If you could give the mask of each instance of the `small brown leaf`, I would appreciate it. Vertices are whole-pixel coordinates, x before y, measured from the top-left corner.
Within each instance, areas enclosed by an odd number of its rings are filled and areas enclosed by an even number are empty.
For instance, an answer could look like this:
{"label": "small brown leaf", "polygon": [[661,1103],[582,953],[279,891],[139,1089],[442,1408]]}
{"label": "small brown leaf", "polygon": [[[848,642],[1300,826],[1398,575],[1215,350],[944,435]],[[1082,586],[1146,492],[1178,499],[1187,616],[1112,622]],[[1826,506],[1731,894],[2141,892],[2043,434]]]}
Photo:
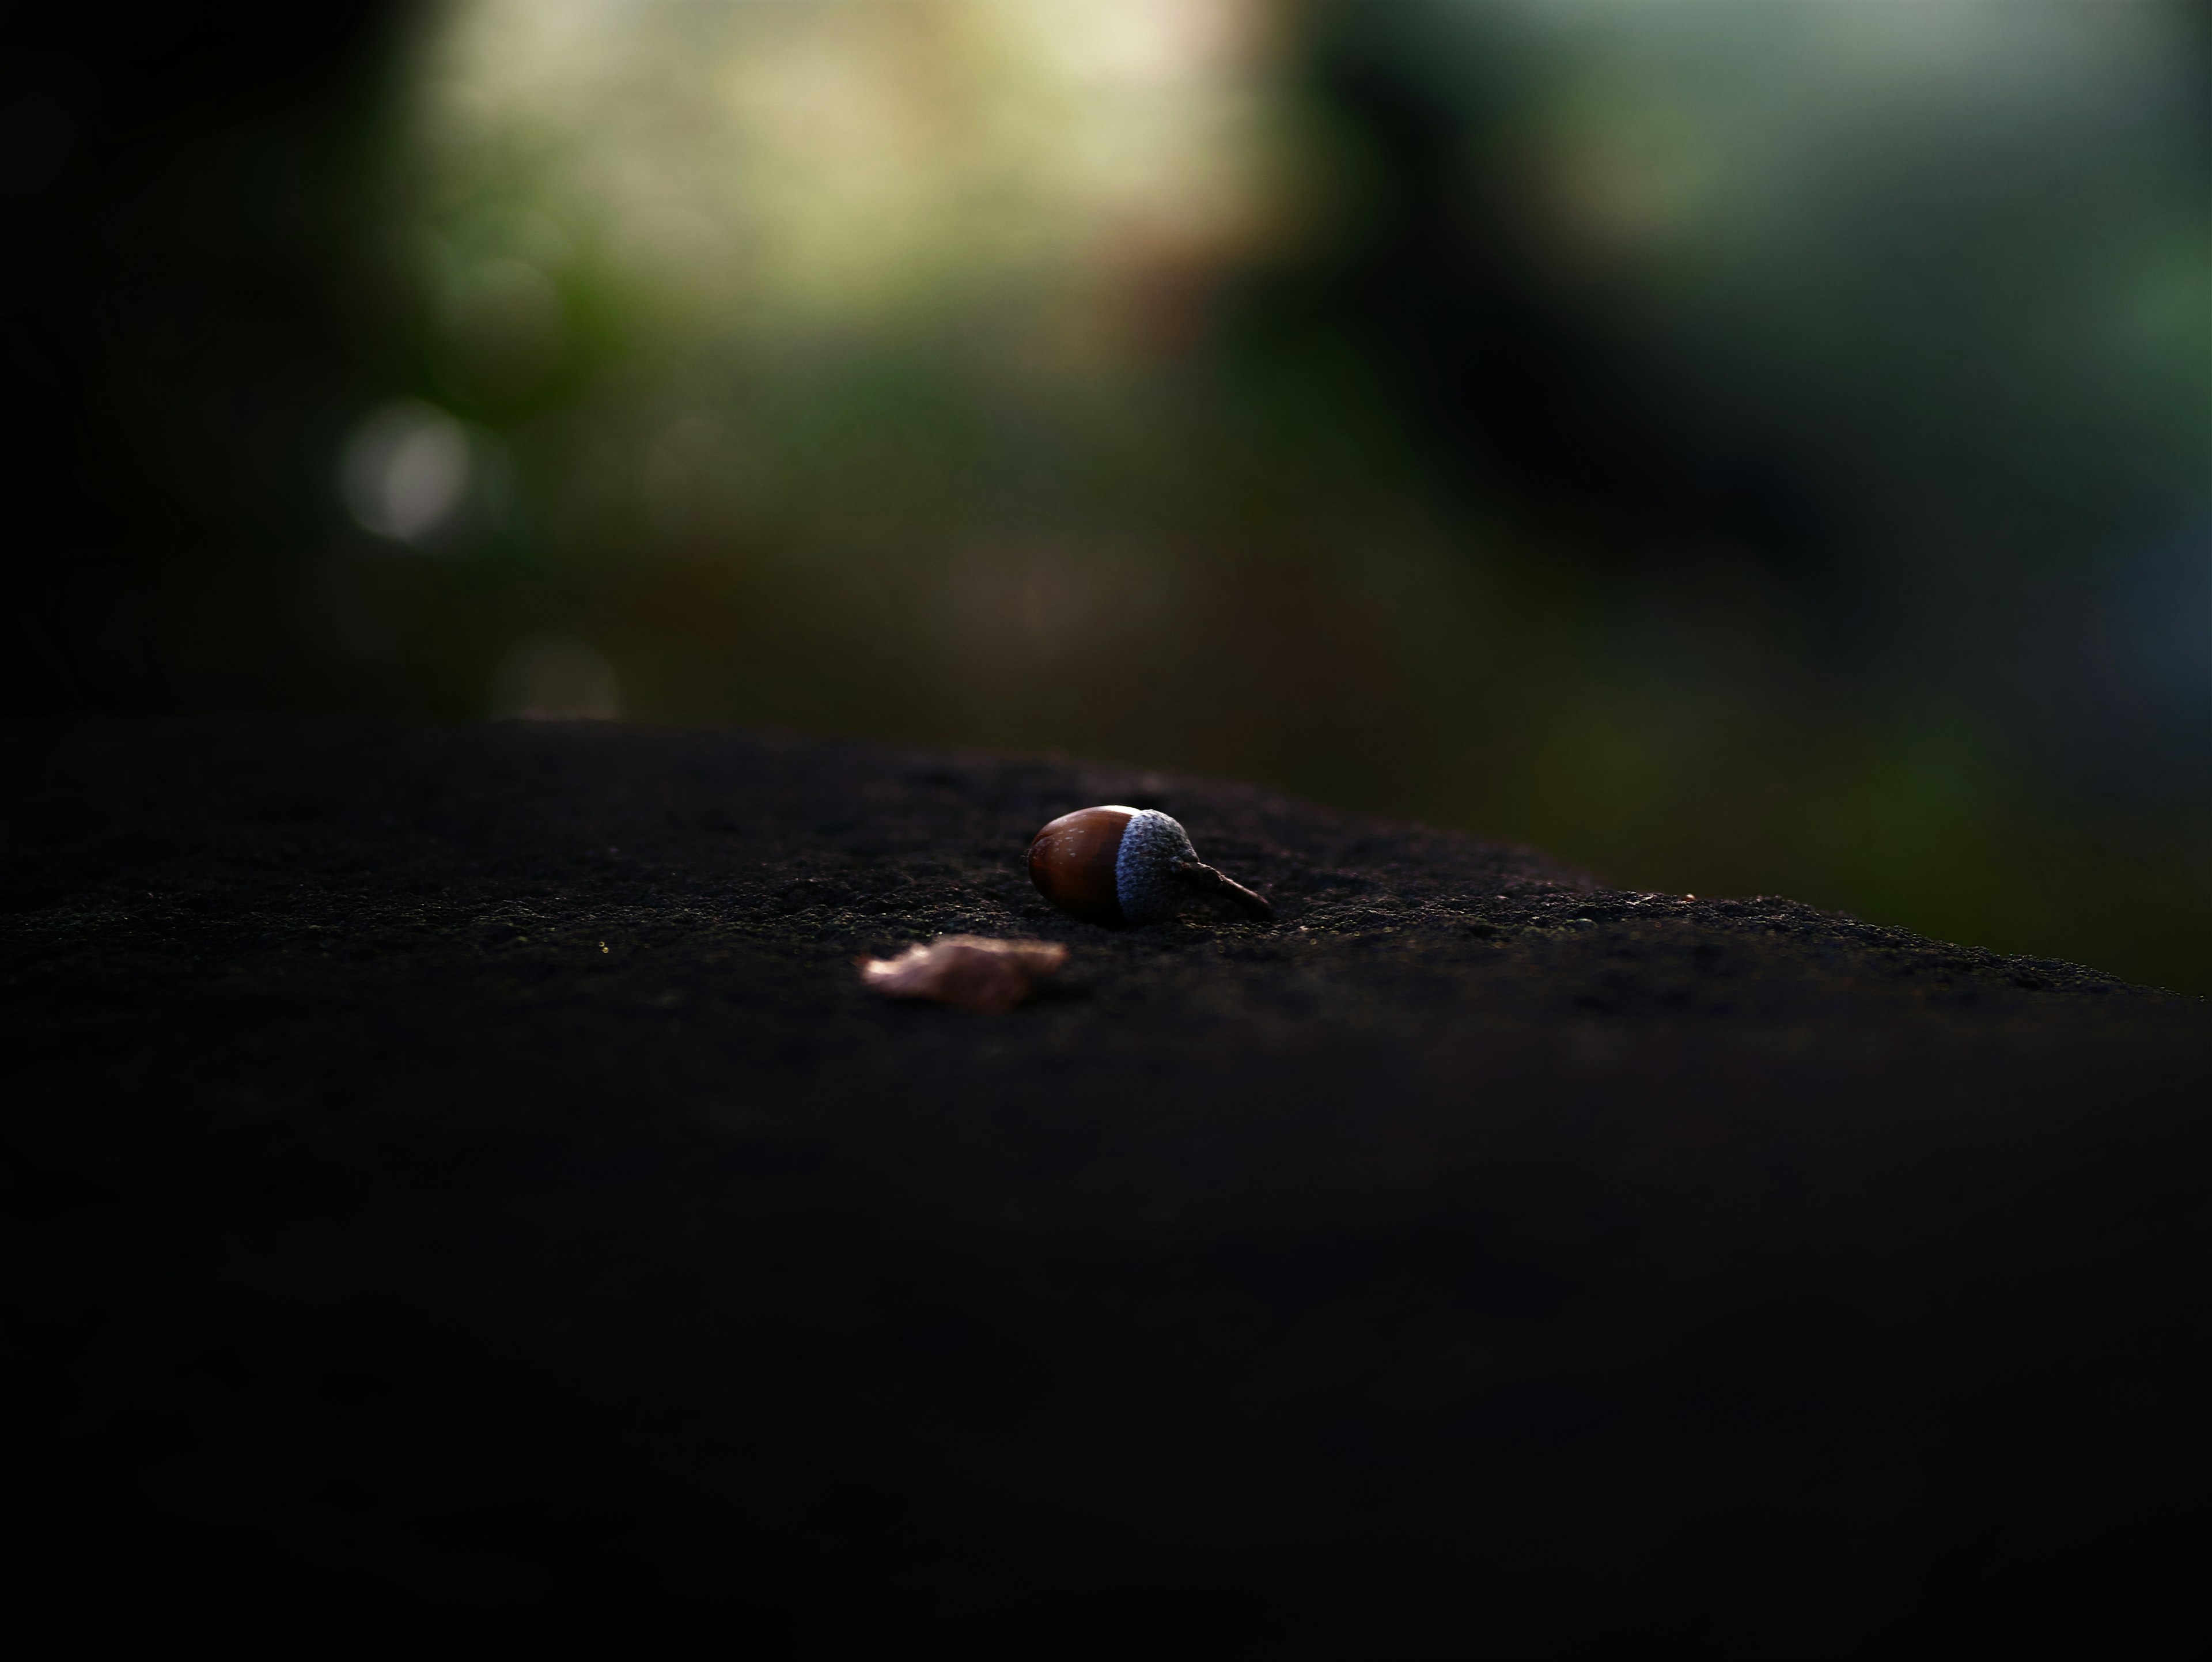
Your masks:
{"label": "small brown leaf", "polygon": [[865,985],[890,997],[928,999],[976,1013],[996,1014],[1010,1011],[1030,995],[1035,977],[1060,968],[1068,953],[1061,945],[969,936],[945,936],[927,946],[916,945],[895,959],[856,959]]}

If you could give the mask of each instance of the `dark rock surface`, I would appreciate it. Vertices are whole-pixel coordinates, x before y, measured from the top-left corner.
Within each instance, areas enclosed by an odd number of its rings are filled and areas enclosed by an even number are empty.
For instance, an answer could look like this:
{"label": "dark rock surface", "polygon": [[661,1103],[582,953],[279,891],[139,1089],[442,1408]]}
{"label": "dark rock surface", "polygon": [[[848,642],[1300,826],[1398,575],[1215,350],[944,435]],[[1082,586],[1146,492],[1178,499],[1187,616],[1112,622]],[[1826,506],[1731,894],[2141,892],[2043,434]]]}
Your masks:
{"label": "dark rock surface", "polygon": [[[1694,900],[1610,891],[1525,850],[1334,814],[1249,789],[1045,764],[599,726],[450,729],[249,721],[15,724],[0,736],[0,935],[12,1345],[33,1395],[9,1488],[26,1530],[10,1580],[85,1654],[260,1639],[308,1654],[815,1653],[846,1630],[890,1629],[925,1653],[1270,1653],[1300,1638],[1534,1655],[1679,1638],[1729,1653],[2150,1653],[2204,1628],[2202,1416],[2212,1317],[2207,1007],[2062,964],[1956,948],[1778,900]],[[1109,934],[1043,909],[1023,875],[1028,836],[1070,807],[1115,800],[1176,813],[1205,857],[1272,896],[1274,927],[1224,914]],[[995,1020],[866,995],[852,959],[951,930],[1064,941],[1071,963],[1037,1001]]]}

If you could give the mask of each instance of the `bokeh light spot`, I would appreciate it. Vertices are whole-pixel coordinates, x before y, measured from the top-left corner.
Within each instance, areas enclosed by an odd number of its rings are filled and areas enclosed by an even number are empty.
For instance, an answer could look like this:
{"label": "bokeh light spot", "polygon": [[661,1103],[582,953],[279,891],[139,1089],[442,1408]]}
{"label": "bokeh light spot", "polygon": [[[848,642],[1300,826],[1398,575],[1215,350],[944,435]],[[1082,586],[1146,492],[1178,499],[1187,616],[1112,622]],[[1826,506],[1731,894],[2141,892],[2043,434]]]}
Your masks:
{"label": "bokeh light spot", "polygon": [[419,545],[448,520],[463,499],[471,475],[470,442],[460,423],[437,407],[416,401],[400,401],[379,408],[357,427],[344,449],[340,478],[346,502],[358,523],[378,536]]}

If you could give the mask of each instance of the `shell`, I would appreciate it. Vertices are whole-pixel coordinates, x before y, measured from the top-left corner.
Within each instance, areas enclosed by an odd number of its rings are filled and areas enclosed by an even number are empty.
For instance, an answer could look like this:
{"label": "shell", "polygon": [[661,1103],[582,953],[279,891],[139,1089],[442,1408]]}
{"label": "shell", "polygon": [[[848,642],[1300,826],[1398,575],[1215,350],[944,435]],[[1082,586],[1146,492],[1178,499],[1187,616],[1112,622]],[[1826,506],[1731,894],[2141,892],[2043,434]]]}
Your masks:
{"label": "shell", "polygon": [[892,997],[930,1000],[981,1014],[1003,1014],[1028,999],[1033,989],[1035,977],[1059,968],[1067,958],[1067,947],[1055,944],[969,936],[947,936],[925,946],[915,945],[895,959],[857,959],[863,983],[872,989]]}

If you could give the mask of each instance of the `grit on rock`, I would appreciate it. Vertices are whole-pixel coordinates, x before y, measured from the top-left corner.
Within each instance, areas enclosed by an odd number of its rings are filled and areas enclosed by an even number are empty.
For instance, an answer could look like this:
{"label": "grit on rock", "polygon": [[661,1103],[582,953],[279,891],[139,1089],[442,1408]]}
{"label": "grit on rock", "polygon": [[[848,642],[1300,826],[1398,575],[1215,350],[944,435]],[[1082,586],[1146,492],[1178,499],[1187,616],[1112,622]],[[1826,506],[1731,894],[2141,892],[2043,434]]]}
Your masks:
{"label": "grit on rock", "polygon": [[[18,1423],[10,1579],[87,1655],[262,1640],[307,1654],[816,1653],[843,1631],[896,1632],[926,1653],[1245,1654],[1313,1637],[1525,1654],[1674,1639],[1768,1657],[2014,1647],[2111,1656],[2202,1636],[2209,1317],[2207,1007],[2062,964],[1971,952],[1778,900],[1692,900],[1613,891],[1526,850],[1328,813],[1250,788],[1024,761],[603,726],[411,729],[313,721],[83,721],[15,725],[4,734],[5,1167]],[[1227,910],[1109,933],[1045,908],[1022,863],[1041,824],[1100,801],[1167,810],[1209,861],[1273,900],[1273,926]],[[853,964],[948,932],[1063,942],[1070,959],[1033,1001],[999,1019],[871,997]]]}

